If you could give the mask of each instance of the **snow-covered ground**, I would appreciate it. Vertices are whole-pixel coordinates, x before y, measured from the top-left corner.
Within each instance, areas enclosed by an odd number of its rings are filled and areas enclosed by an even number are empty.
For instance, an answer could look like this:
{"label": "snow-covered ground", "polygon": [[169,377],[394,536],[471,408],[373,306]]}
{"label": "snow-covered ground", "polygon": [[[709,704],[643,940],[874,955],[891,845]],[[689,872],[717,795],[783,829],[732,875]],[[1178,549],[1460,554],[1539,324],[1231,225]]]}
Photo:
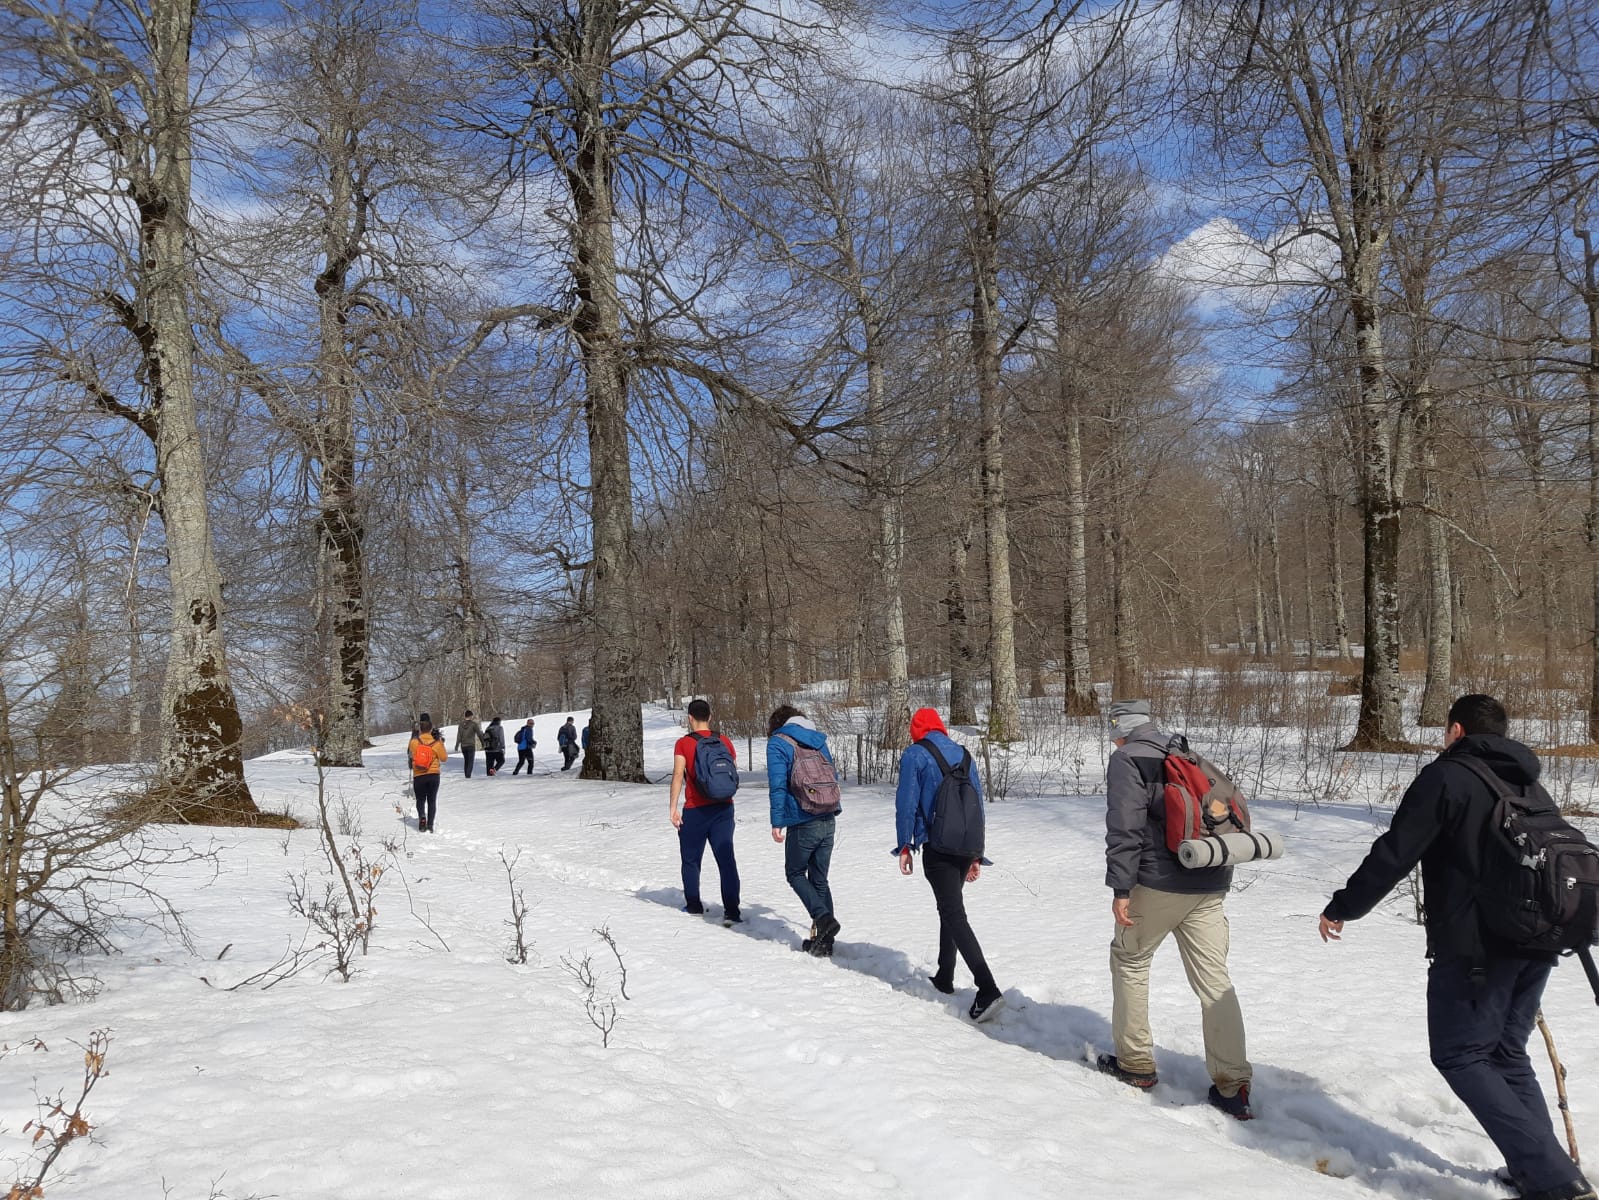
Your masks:
{"label": "snow-covered ground", "polygon": [[[110,1029],[109,1073],[88,1102],[95,1139],[72,1145],[46,1195],[114,1200],[578,1197],[1159,1197],[1174,1200],[1385,1195],[1460,1200],[1491,1197],[1495,1152],[1428,1063],[1424,1031],[1422,934],[1400,896],[1328,947],[1315,937],[1316,914],[1387,821],[1381,806],[1256,804],[1256,823],[1287,835],[1287,859],[1242,870],[1231,902],[1232,968],[1248,1024],[1259,1120],[1240,1126],[1207,1106],[1197,1010],[1173,948],[1156,958],[1153,1005],[1162,1083],[1143,1096],[1092,1072],[1085,1058],[1108,1045],[1110,902],[1103,884],[1102,800],[1019,788],[990,810],[990,869],[967,891],[969,912],[1009,1003],[992,1025],[969,1024],[970,979],[950,998],[928,985],[937,921],[926,881],[897,874],[890,787],[848,788],[832,873],[842,932],[831,962],[795,953],[806,922],[768,831],[763,771],[746,778],[737,841],[747,924],[723,928],[713,860],[705,857],[707,917],[684,915],[665,788],[586,784],[550,766],[560,714],[541,717],[537,775],[463,780],[452,757],[441,791],[438,834],[419,835],[404,787],[403,737],[381,738],[365,769],[330,772],[330,785],[358,817],[364,846],[397,838],[398,858],[380,883],[374,944],[348,984],[315,968],[270,988],[225,989],[271,964],[304,930],[285,900],[290,871],[323,871],[317,832],[221,831],[221,873],[198,866],[163,883],[192,930],[194,951],[152,934],[129,934],[124,954],[95,964],[105,986],[94,1002],[0,1015],[0,1044],[46,1043],[0,1057],[0,1158],[21,1162],[35,1094],[52,1096],[82,1076],[76,1040]],[[1579,968],[1560,969],[1545,1005],[1568,1066],[1579,1125],[1599,1142],[1599,1021]],[[249,764],[258,802],[312,819],[316,776],[305,756],[286,752]],[[506,962],[510,890],[500,855],[518,852],[532,954],[526,966]],[[675,715],[646,709],[647,766],[655,779],[668,772]],[[589,957],[598,1002],[617,1006],[608,1047],[585,1009],[584,992],[564,964]],[[626,998],[616,959],[595,931],[609,929],[626,969]],[[165,834],[209,842],[213,830]]]}

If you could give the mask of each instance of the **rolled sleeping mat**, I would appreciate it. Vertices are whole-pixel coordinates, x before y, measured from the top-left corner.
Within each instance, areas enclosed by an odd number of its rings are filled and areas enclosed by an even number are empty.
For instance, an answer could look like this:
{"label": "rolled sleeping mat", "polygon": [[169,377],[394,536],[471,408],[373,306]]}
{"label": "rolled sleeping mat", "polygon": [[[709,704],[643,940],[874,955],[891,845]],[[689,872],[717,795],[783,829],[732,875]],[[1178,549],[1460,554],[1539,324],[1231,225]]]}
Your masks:
{"label": "rolled sleeping mat", "polygon": [[1235,832],[1217,836],[1185,840],[1179,844],[1178,855],[1181,865],[1186,868],[1197,869],[1231,865],[1252,861],[1277,859],[1283,856],[1284,848],[1281,838],[1270,833],[1254,832]]}

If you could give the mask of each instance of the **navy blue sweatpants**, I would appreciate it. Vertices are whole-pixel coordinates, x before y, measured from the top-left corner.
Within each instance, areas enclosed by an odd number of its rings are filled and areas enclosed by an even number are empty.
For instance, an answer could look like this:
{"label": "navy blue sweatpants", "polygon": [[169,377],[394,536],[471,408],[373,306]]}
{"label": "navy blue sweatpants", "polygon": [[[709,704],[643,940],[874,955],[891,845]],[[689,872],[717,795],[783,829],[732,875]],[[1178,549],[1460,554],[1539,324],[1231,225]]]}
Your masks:
{"label": "navy blue sweatpants", "polygon": [[724,910],[730,915],[739,914],[740,884],[733,848],[734,821],[733,804],[726,803],[682,809],[682,823],[679,830],[683,887],[687,905],[692,909],[702,907],[700,892],[701,865],[706,844],[710,845],[719,873]]}
{"label": "navy blue sweatpants", "polygon": [[1488,958],[1480,975],[1474,978],[1472,961],[1463,955],[1436,958],[1429,969],[1427,995],[1429,1038],[1432,1062],[1499,1150],[1517,1183],[1526,1191],[1545,1191],[1574,1181],[1582,1175],[1555,1134],[1548,1107],[1526,1049],[1552,966],[1551,962],[1499,957]]}

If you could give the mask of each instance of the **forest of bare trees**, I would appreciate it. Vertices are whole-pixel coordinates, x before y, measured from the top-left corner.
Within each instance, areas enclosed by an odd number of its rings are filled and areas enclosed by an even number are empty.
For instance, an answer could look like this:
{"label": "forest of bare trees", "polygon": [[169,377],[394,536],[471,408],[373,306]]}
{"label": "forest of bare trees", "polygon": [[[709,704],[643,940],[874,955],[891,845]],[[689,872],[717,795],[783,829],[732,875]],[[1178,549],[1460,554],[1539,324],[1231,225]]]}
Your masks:
{"label": "forest of bare trees", "polygon": [[42,763],[146,761],[154,815],[201,823],[256,820],[242,759],[310,738],[328,766],[358,766],[368,734],[461,713],[593,706],[589,778],[643,779],[641,701],[710,694],[733,725],[819,679],[868,709],[886,748],[903,739],[913,686],[935,682],[952,720],[1015,737],[1025,696],[1054,696],[1064,717],[1092,718],[1105,687],[1136,693],[1173,668],[1229,663],[1327,671],[1329,691],[1360,695],[1349,749],[1401,748],[1467,684],[1502,692],[1518,713],[1571,717],[1574,740],[1599,744],[1599,15],[1576,0],[975,1],[911,8],[852,0],[319,0],[283,7],[169,0],[0,0],[0,273],[6,729]]}

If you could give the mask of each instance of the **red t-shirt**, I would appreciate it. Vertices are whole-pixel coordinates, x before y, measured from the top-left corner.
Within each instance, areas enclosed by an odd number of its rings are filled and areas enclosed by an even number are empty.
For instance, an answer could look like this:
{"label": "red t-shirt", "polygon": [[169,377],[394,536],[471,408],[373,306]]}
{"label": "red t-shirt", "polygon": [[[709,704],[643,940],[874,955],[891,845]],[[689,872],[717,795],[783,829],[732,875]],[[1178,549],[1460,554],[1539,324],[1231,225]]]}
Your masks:
{"label": "red t-shirt", "polygon": [[[685,761],[685,792],[684,809],[724,802],[706,800],[699,792],[694,777],[694,766],[696,747],[700,737],[696,734],[690,733],[678,739],[674,748],[674,755],[683,757]],[[730,740],[724,735],[719,735],[724,743],[736,762],[736,750]]]}

